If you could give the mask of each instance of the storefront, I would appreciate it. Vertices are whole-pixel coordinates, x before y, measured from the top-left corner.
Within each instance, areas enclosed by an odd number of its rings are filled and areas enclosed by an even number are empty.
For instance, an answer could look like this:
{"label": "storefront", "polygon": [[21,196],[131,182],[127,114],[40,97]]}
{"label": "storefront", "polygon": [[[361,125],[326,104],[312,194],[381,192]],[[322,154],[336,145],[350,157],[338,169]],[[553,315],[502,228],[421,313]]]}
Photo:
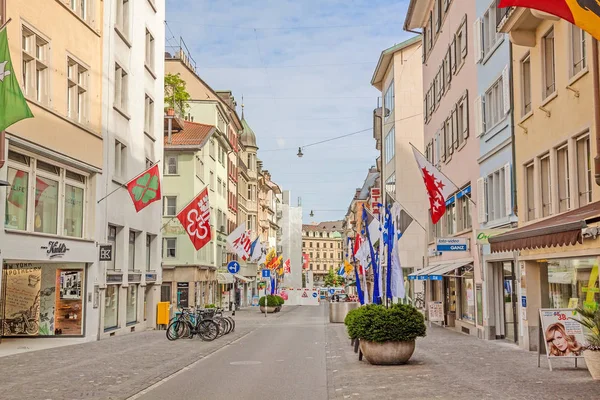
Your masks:
{"label": "storefront", "polygon": [[4,338],[17,337],[49,337],[64,336],[79,337],[86,336],[95,337],[95,325],[92,321],[98,318],[98,303],[90,289],[91,274],[90,267],[98,253],[94,242],[81,240],[53,239],[5,231],[2,237],[2,268],[0,298],[0,333]]}
{"label": "storefront", "polygon": [[518,342],[522,347],[533,351],[537,350],[539,330],[539,308],[573,308],[579,306],[584,306],[594,309],[600,304],[600,295],[598,287],[598,267],[600,259],[600,242],[599,229],[597,224],[600,217],[600,201],[575,210],[538,222],[489,239],[492,252],[519,251],[518,262],[513,268],[515,276],[511,294],[517,298],[516,311]]}

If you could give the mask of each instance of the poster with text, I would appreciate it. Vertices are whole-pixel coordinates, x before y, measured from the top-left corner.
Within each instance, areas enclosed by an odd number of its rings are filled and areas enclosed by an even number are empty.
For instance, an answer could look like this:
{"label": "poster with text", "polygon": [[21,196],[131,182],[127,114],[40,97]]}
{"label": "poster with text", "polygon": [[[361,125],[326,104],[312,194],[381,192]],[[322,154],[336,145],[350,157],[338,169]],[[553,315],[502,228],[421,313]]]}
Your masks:
{"label": "poster with text", "polygon": [[11,267],[11,265],[7,265],[4,274],[6,289],[5,288],[4,322],[3,333],[5,336],[16,335],[37,335],[39,328],[40,294],[41,280],[41,267],[37,266],[30,266],[26,268]]}
{"label": "poster with text", "polygon": [[583,347],[587,344],[583,330],[583,326],[576,320],[570,318],[578,318],[574,309],[564,309],[540,309],[540,316],[543,333],[542,337],[544,341],[546,350],[547,357],[583,357]]}

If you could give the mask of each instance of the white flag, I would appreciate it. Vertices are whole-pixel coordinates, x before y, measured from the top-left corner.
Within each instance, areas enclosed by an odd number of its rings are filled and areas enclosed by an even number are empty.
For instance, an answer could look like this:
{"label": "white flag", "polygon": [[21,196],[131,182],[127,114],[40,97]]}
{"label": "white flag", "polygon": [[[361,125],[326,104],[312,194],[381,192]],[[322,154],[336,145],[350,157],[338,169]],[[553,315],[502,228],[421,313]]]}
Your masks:
{"label": "white flag", "polygon": [[246,261],[249,257],[251,245],[252,243],[250,239],[250,232],[245,230],[245,223],[241,223],[234,231],[230,233],[226,240],[227,248],[229,251],[239,256],[242,260]]}
{"label": "white flag", "polygon": [[258,237],[256,240],[256,244],[254,244],[251,248],[250,261],[253,262],[258,262],[263,256],[263,248],[262,244],[259,239]]}
{"label": "white flag", "polygon": [[391,283],[390,287],[392,296],[401,299],[405,298],[405,289],[403,275],[399,257],[398,252],[398,246],[396,245],[392,251],[391,264]]}

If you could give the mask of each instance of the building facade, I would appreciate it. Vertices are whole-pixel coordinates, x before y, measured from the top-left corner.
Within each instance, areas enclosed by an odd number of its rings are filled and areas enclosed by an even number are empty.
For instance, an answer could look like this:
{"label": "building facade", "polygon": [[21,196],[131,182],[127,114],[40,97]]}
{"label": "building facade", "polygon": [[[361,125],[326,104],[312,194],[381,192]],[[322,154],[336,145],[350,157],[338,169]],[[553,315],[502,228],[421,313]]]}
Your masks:
{"label": "building facade", "polygon": [[515,291],[519,299],[516,326],[519,345],[526,349],[537,350],[539,331],[538,308],[560,308],[586,305],[595,308],[600,302],[600,295],[593,288],[597,286],[599,245],[595,232],[600,209],[600,190],[593,180],[593,159],[597,156],[593,151],[598,134],[594,128],[594,107],[599,107],[594,92],[598,61],[593,59],[593,42],[588,34],[567,22],[534,10],[513,7],[505,10],[498,22],[500,31],[508,33],[512,46],[512,58],[515,130],[514,135],[518,218],[519,228],[489,239],[492,252],[515,252],[518,258]]}
{"label": "building facade", "polygon": [[97,222],[95,226],[98,243],[112,245],[112,261],[99,262],[102,273],[98,280],[102,317],[101,338],[156,326],[156,304],[160,299],[161,265],[161,202],[152,203],[137,214],[126,189],[116,190],[154,164],[163,162],[162,125],[164,82],[164,69],[162,53],[165,38],[164,29],[165,1],[147,2],[118,1],[104,3],[103,71],[102,80],[102,118],[104,143],[103,154],[103,170],[97,184]]}
{"label": "building facade", "polygon": [[323,286],[326,275],[332,270],[337,274],[338,268],[342,265],[344,260],[343,237],[343,221],[330,221],[318,223],[302,225],[302,250],[309,255],[309,271],[313,271],[314,283],[315,286]]}
{"label": "building facade", "polygon": [[[445,325],[468,334],[483,336],[483,296],[481,264],[473,227],[477,227],[479,222],[473,199],[477,198],[477,181],[479,177],[479,143],[475,129],[477,117],[473,104],[478,92],[473,40],[473,24],[476,19],[475,0],[454,1],[438,0],[419,1],[411,0],[404,26],[406,30],[423,29],[422,59],[423,65],[423,115],[426,158],[455,183],[456,191],[446,199],[446,211],[442,219],[434,226],[430,221],[427,267],[420,273],[421,279],[426,278],[426,301],[442,301],[444,307]],[[468,251],[450,251],[439,253],[436,245],[438,238],[451,238],[466,241]],[[430,272],[435,272],[435,276],[442,276],[442,280],[429,280]]]}
{"label": "building facade", "polygon": [[[408,285],[408,274],[422,268],[427,254],[427,237],[428,203],[420,171],[414,161],[412,145],[422,152],[424,147],[423,124],[421,116],[423,100],[423,74],[421,58],[423,43],[420,35],[386,49],[382,52],[370,83],[381,92],[383,111],[375,112],[374,125],[377,147],[381,152],[380,157],[382,169],[382,189],[386,194],[382,199],[384,204],[391,205],[396,202],[419,222],[410,225],[397,243],[401,265]],[[416,280],[417,291],[422,292],[422,285]]]}
{"label": "building facade", "polygon": [[[103,65],[102,51],[104,27],[102,2],[94,2],[89,8],[79,9],[80,3],[33,0],[29,1],[0,1],[1,21],[12,20],[6,27],[12,64],[7,67],[16,77],[34,117],[18,122],[6,130],[6,141],[0,148],[0,180],[7,181],[9,186],[0,188],[0,213],[5,223],[0,232],[0,263],[2,267],[0,308],[3,312],[0,333],[3,337],[32,336],[62,337],[67,336],[96,340],[102,330],[100,314],[102,302],[97,284],[105,279],[97,263],[96,231],[97,221],[96,192],[103,163],[102,88]],[[25,317],[30,323],[20,324]]]}
{"label": "building facade", "polygon": [[298,289],[302,288],[302,267],[303,263],[302,252],[302,243],[303,239],[302,232],[302,208],[300,204],[293,206],[291,200],[292,198],[290,190],[285,190],[280,194],[275,195],[281,200],[276,203],[281,212],[281,218],[277,218],[277,224],[280,228],[277,241],[277,256],[281,255],[284,263],[289,259],[290,261],[290,273],[283,276],[283,286],[292,289]]}

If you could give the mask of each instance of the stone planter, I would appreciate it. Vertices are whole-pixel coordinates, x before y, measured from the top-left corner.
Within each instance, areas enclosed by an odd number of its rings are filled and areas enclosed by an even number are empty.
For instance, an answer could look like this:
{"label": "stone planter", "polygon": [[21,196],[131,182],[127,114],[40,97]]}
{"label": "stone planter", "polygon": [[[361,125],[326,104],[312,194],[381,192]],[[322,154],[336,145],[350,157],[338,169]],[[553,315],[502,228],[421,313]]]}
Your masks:
{"label": "stone planter", "polygon": [[280,312],[281,310],[281,306],[277,306],[276,308],[275,306],[275,312]]}
{"label": "stone planter", "polygon": [[584,350],[583,354],[588,369],[591,375],[594,380],[600,380],[600,351]]}
{"label": "stone planter", "polygon": [[329,319],[330,323],[344,323],[345,318],[350,310],[355,309],[359,307],[359,302],[334,302],[329,304]]}
{"label": "stone planter", "polygon": [[265,307],[266,306],[260,306],[260,309],[261,313],[265,313],[265,309],[267,313],[275,313],[276,311],[276,307],[269,306]]}
{"label": "stone planter", "polygon": [[370,364],[377,365],[394,365],[405,364],[411,357],[415,349],[415,341],[393,341],[380,343],[368,341],[361,339],[360,342],[360,348],[364,356]]}

